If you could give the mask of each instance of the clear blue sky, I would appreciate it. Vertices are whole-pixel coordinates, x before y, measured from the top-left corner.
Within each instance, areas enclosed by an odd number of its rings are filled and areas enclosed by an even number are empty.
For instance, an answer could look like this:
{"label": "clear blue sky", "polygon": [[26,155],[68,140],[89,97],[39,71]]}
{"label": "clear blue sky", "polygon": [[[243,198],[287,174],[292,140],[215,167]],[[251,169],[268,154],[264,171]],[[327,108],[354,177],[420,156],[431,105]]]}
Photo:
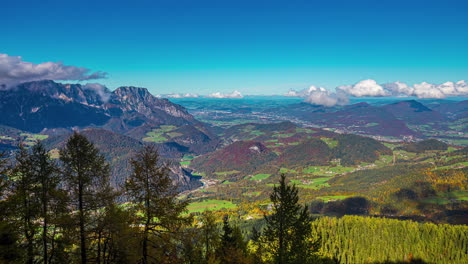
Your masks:
{"label": "clear blue sky", "polygon": [[411,84],[424,81],[435,83],[468,79],[468,0],[418,1],[408,0],[336,1],[332,0],[312,1],[262,1],[222,0],[208,1],[198,0],[186,1],[182,0],[124,1],[25,1],[2,1],[1,7],[0,52],[15,56],[22,56],[23,60],[38,63],[49,61],[62,61],[67,64],[108,72],[110,77],[99,81],[112,89],[124,85],[146,86],[154,93],[189,92],[205,94],[218,91],[227,92],[237,89],[245,94],[280,94],[291,88],[303,88],[313,84],[332,88],[370,78],[382,83],[400,80]]}

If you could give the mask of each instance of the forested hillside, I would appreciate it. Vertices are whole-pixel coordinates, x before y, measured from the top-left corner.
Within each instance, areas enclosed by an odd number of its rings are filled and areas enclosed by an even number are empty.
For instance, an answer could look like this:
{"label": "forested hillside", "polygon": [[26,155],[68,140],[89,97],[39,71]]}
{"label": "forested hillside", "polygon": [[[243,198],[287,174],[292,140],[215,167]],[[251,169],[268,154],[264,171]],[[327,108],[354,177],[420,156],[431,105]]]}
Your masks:
{"label": "forested hillside", "polygon": [[[314,218],[311,214],[318,208],[316,204],[301,204],[299,188],[283,174],[278,182],[268,191],[269,199],[260,219],[243,219],[228,210],[190,212],[190,201],[179,195],[169,176],[169,169],[162,161],[154,146],[148,145],[135,151],[130,162],[131,173],[125,183],[116,189],[110,186],[110,167],[97,147],[83,135],[74,133],[59,150],[59,163],[51,158],[49,152],[42,143],[37,143],[28,150],[21,145],[13,167],[6,166],[8,159],[0,155],[0,207],[3,213],[0,218],[0,263],[208,263],[257,264],[290,263],[376,263],[465,263],[468,259],[468,228],[464,225],[432,224],[364,216],[324,217]],[[346,198],[342,204],[348,214],[367,214],[368,203],[365,198]]]}

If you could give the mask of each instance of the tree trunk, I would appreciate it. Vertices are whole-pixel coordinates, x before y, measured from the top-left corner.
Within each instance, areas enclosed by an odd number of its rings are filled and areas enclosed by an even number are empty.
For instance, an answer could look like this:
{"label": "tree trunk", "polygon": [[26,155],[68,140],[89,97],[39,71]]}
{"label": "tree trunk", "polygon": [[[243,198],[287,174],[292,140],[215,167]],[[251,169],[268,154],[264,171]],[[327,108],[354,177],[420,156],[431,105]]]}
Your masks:
{"label": "tree trunk", "polygon": [[83,205],[83,187],[81,183],[79,185],[78,197],[79,195],[79,216],[80,236],[81,256],[81,262],[82,264],[86,264],[87,262],[85,232],[85,227],[84,222],[85,222],[84,218]]}
{"label": "tree trunk", "polygon": [[148,245],[148,233],[147,226],[145,226],[143,242],[143,264],[147,264],[148,263],[147,261],[148,251],[147,253]]}
{"label": "tree trunk", "polygon": [[42,237],[43,243],[43,263],[46,264],[48,263],[48,255],[47,236],[48,223],[47,210],[47,199],[45,193],[45,191],[43,191],[43,215],[44,219],[43,226],[43,233]]}
{"label": "tree trunk", "polygon": [[97,244],[98,242],[97,257],[97,263],[100,264],[101,262],[101,242],[102,232],[100,229],[98,232],[98,239]]}
{"label": "tree trunk", "polygon": [[33,260],[34,256],[33,247],[34,244],[32,231],[30,215],[32,215],[31,214],[29,202],[25,197],[24,203],[24,207],[26,211],[26,214],[24,218],[24,229],[25,235],[27,242],[27,263],[29,264],[33,264]]}

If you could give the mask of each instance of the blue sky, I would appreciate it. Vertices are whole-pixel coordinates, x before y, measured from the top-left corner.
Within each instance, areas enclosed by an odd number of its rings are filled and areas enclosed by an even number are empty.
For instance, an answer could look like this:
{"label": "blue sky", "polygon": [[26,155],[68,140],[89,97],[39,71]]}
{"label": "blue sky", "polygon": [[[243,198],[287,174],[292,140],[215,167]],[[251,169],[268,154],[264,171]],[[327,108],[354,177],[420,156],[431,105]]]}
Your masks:
{"label": "blue sky", "polygon": [[282,94],[290,88],[301,89],[313,84],[332,89],[340,85],[354,84],[364,79],[374,79],[380,83],[402,81],[411,84],[424,81],[434,83],[468,79],[468,1],[398,1],[332,1],[185,1],[181,0],[153,1],[17,1],[2,1],[2,28],[0,36],[0,52],[13,56],[22,56],[23,60],[35,63],[63,61],[67,65],[74,65],[108,73],[108,79],[97,80],[112,89],[124,85],[148,87],[153,93],[198,93],[227,92],[238,90],[244,94]]}

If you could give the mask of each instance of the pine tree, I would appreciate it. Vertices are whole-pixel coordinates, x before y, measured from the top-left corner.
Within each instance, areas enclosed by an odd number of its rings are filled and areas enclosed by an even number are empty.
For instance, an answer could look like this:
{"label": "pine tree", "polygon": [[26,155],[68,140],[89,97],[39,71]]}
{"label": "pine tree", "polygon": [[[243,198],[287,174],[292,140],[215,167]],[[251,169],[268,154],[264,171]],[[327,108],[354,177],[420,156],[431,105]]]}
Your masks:
{"label": "pine tree", "polygon": [[[143,215],[139,220],[139,224],[143,226],[142,241],[142,253],[141,262],[145,264],[164,261],[149,253],[150,246],[155,252],[159,249],[164,249],[165,255],[174,253],[171,244],[170,237],[167,237],[167,233],[174,234],[182,224],[186,223],[187,219],[180,215],[186,210],[187,203],[178,201],[176,197],[178,193],[169,176],[169,170],[167,165],[161,163],[159,154],[154,146],[147,146],[131,160],[131,164],[133,172],[125,184],[126,193],[130,201],[133,202]],[[158,243],[153,243],[158,238]],[[158,257],[163,257],[161,253]]]}
{"label": "pine tree", "polygon": [[51,205],[53,199],[57,198],[59,192],[58,187],[60,180],[57,173],[58,169],[57,167],[51,159],[49,154],[42,143],[38,141],[32,148],[32,152],[30,156],[31,162],[31,172],[35,180],[38,185],[36,191],[39,198],[40,205],[40,216],[42,219],[42,242],[43,250],[42,248],[43,263],[49,263],[48,246],[49,241],[48,236],[48,227],[50,216],[54,214],[51,210]]}
{"label": "pine tree", "polygon": [[10,224],[11,220],[9,216],[9,211],[7,206],[7,202],[5,198],[6,192],[9,188],[11,183],[10,175],[10,171],[7,167],[7,163],[6,154],[0,151],[0,212],[3,212],[0,215],[0,263],[9,263],[13,262],[19,258],[18,241],[18,234],[14,227]]}
{"label": "pine tree", "polygon": [[80,253],[81,263],[87,263],[89,255],[88,250],[87,239],[91,228],[93,213],[96,213],[98,209],[107,205],[109,200],[113,199],[115,195],[110,186],[109,179],[109,166],[106,162],[104,156],[100,155],[98,150],[85,136],[75,132],[68,140],[65,147],[60,152],[60,159],[63,165],[63,176],[65,183],[71,194],[71,201],[74,208],[78,213],[78,219],[80,243]]}
{"label": "pine tree", "polygon": [[265,231],[260,239],[261,243],[266,244],[264,248],[273,256],[273,262],[278,264],[295,263],[311,263],[313,260],[313,254],[317,249],[315,243],[311,242],[311,219],[306,206],[299,205],[298,189],[294,186],[288,185],[284,174],[281,174],[280,185],[274,187],[270,199],[272,203],[272,215],[265,216],[266,224]]}
{"label": "pine tree", "polygon": [[223,220],[223,233],[221,237],[221,241],[220,245],[217,250],[217,255],[221,262],[227,264],[235,264],[252,263],[253,259],[250,258],[247,254],[247,244],[244,240],[244,238],[239,227],[230,225],[228,216],[226,215]]}
{"label": "pine tree", "polygon": [[220,241],[219,228],[216,222],[216,218],[212,211],[206,211],[202,213],[201,220],[201,240],[203,245],[205,260],[207,263],[210,260],[214,260],[216,256],[215,253],[216,248]]}
{"label": "pine tree", "polygon": [[8,170],[6,166],[7,161],[6,158],[6,154],[2,152],[0,152],[0,197],[3,197],[4,194],[3,193],[5,189],[7,189],[9,183],[8,174],[7,176]]}
{"label": "pine tree", "polygon": [[30,264],[34,263],[36,243],[34,238],[37,232],[38,223],[40,211],[40,202],[37,193],[37,180],[31,170],[32,164],[30,155],[25,147],[21,143],[20,149],[16,156],[16,163],[11,175],[14,179],[12,185],[11,196],[8,198],[9,204],[12,208],[12,212],[14,212],[14,219],[20,222],[18,226],[26,242],[26,258],[24,262]]}

